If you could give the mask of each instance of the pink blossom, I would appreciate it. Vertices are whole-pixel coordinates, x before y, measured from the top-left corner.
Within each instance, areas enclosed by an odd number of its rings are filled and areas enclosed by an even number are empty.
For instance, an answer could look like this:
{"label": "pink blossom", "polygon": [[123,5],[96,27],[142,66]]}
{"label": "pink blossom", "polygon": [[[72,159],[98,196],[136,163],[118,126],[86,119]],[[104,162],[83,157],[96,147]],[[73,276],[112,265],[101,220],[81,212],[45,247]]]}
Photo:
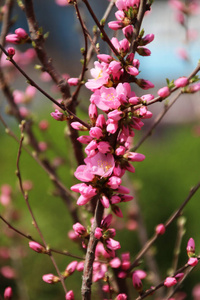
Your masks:
{"label": "pink blossom", "polygon": [[68,81],[69,86],[77,86],[79,82],[79,78],[69,78]]}
{"label": "pink blossom", "polygon": [[121,248],[120,243],[117,241],[111,238],[110,238],[105,241],[106,243],[106,247],[111,250],[116,251],[116,250]]}
{"label": "pink blossom", "polygon": [[55,276],[52,274],[46,274],[44,275],[43,275],[42,279],[47,283],[52,284],[57,282],[61,280],[56,276]]}
{"label": "pink blossom", "polygon": [[104,207],[104,208],[108,208],[110,204],[108,197],[104,196],[106,195],[101,195],[100,200],[102,204]]}
{"label": "pink blossom", "polygon": [[116,300],[127,300],[127,295],[123,293],[124,294],[118,294],[116,298]]}
{"label": "pink blossom", "polygon": [[67,276],[71,275],[73,272],[74,274],[74,272],[76,269],[78,262],[76,261],[72,261],[67,267],[65,271],[65,273],[69,274]]}
{"label": "pink blossom", "polygon": [[156,226],[156,234],[159,235],[163,235],[165,232],[165,228],[164,224],[160,224]]}
{"label": "pink blossom", "polygon": [[142,45],[146,45],[152,42],[153,41],[155,36],[153,35],[155,34],[148,34],[143,38],[142,39]]}
{"label": "pink blossom", "polygon": [[166,87],[168,86],[164,87],[158,90],[158,92],[157,92],[160,97],[165,98],[170,95],[170,91],[168,87]]}
{"label": "pink blossom", "polygon": [[121,104],[121,103],[117,96],[117,92],[115,88],[109,88],[103,87],[99,90],[95,91],[93,95],[91,96],[90,101],[94,102],[98,108],[104,111],[106,111],[110,109],[117,109]]}
{"label": "pink blossom", "polygon": [[76,222],[73,226],[73,228],[75,232],[78,236],[82,236],[85,235],[86,231],[87,232],[84,226],[81,224],[77,222],[77,224]]}
{"label": "pink blossom", "polygon": [[91,127],[91,128],[89,132],[90,136],[93,138],[100,139],[103,135],[102,129],[98,127]]}
{"label": "pink blossom", "polygon": [[108,142],[100,141],[97,145],[97,147],[99,151],[100,152],[104,154],[110,152],[111,148],[110,144]]}
{"label": "pink blossom", "polygon": [[12,57],[15,55],[15,49],[13,47],[9,47],[7,50],[9,56]]}
{"label": "pink blossom", "polygon": [[108,132],[112,134],[113,134],[117,131],[118,127],[118,122],[112,119],[108,119],[106,123],[107,125],[106,129],[107,131]]}
{"label": "pink blossom", "polygon": [[122,28],[123,27],[123,23],[120,21],[112,21],[108,23],[108,27],[112,29],[113,30],[117,30]]}
{"label": "pink blossom", "polygon": [[98,175],[102,177],[108,177],[112,174],[114,166],[114,159],[113,155],[109,154],[103,154],[99,152],[96,155],[91,158],[87,158],[84,160],[87,165],[90,169],[90,172],[95,175]]}
{"label": "pink blossom", "polygon": [[143,288],[141,280],[138,276],[136,272],[133,272],[132,277],[132,282],[135,289],[140,292],[141,290],[142,292],[142,286]]}
{"label": "pink blossom", "polygon": [[7,287],[4,292],[4,299],[7,300],[11,300],[13,295],[12,288],[11,287]]}
{"label": "pink blossom", "polygon": [[127,69],[127,73],[131,74],[129,75],[137,76],[139,73],[138,69],[136,67],[132,66],[128,66]]}
{"label": "pink blossom", "polygon": [[186,251],[187,249],[187,252],[189,257],[192,256],[195,252],[195,242],[193,238],[190,238],[188,241]]}
{"label": "pink blossom", "polygon": [[30,241],[29,243],[29,247],[36,252],[41,253],[45,253],[46,251],[44,247],[38,243],[34,241]]}
{"label": "pink blossom", "polygon": [[46,120],[42,120],[39,122],[39,126],[40,130],[44,131],[48,129],[49,125],[49,122]]}
{"label": "pink blossom", "polygon": [[198,263],[198,259],[195,257],[190,257],[187,263],[189,264],[187,265],[193,266],[193,267],[197,265]]}
{"label": "pink blossom", "polygon": [[[83,125],[79,122],[72,122],[71,124],[72,128],[76,129],[77,130],[84,131],[88,131],[88,128]],[[66,118],[67,120],[67,117]]]}
{"label": "pink blossom", "polygon": [[152,88],[154,88],[154,84],[148,80],[140,79],[139,79],[136,81],[139,86],[143,89],[146,90]]}
{"label": "pink blossom", "polygon": [[90,120],[95,122],[97,118],[98,114],[97,108],[95,104],[91,103],[89,106],[88,112],[90,119]]}
{"label": "pink blossom", "polygon": [[109,55],[105,54],[98,54],[97,57],[99,60],[105,63],[109,64],[113,59],[113,57]]}
{"label": "pink blossom", "polygon": [[11,267],[6,265],[2,267],[1,267],[0,271],[1,273],[5,278],[12,279],[16,277],[16,273],[14,269]]}
{"label": "pink blossom", "polygon": [[96,282],[101,279],[104,278],[106,271],[107,273],[107,268],[106,264],[102,264],[97,262],[94,262],[93,265],[93,282]]}
{"label": "pink blossom", "polygon": [[20,39],[18,35],[16,34],[8,34],[5,39],[6,39],[6,42],[15,44],[19,44],[20,43]]}
{"label": "pink blossom", "polygon": [[[55,3],[60,6],[67,6],[68,5],[68,1],[66,0],[55,0]],[[71,298],[67,299],[66,297],[67,300],[71,300]],[[73,300],[73,299],[72,298],[72,300]]]}
{"label": "pink blossom", "polygon": [[[75,298],[74,298],[74,294],[73,291],[71,290],[66,293],[65,298],[66,300],[74,300]],[[67,1],[65,0],[65,1]],[[58,0],[57,0],[58,1]],[[59,1],[60,1],[60,0]]]}
{"label": "pink blossom", "polygon": [[78,263],[76,269],[77,271],[82,272],[84,268],[84,261],[82,261]]}
{"label": "pink blossom", "polygon": [[102,228],[105,228],[106,229],[110,227],[112,219],[112,214],[108,214],[102,221],[102,225],[101,223]]}
{"label": "pink blossom", "polygon": [[182,77],[178,78],[178,79],[174,81],[175,86],[179,88],[180,87],[185,87],[188,83],[188,79],[185,77]]}
{"label": "pink blossom", "polygon": [[85,85],[88,89],[93,90],[97,89],[103,86],[103,85],[108,83],[109,74],[107,72],[107,64],[103,63],[99,63],[97,60],[94,64],[95,68],[91,69],[91,74],[94,79],[89,79],[87,83]]}
{"label": "pink blossom", "polygon": [[94,234],[97,239],[100,239],[102,236],[102,229],[98,227],[95,229],[95,234]]}
{"label": "pink blossom", "polygon": [[18,28],[15,30],[15,34],[17,34],[17,36],[21,39],[26,39],[28,36],[27,32],[22,28]]}
{"label": "pink blossom", "polygon": [[194,298],[194,300],[199,300],[200,298],[200,284],[196,284],[193,289],[192,291],[192,295]]}
{"label": "pink blossom", "polygon": [[121,218],[123,218],[123,214],[120,208],[116,205],[112,205],[112,210],[115,214],[117,216]]}
{"label": "pink blossom", "polygon": [[78,166],[74,174],[75,177],[81,181],[89,182],[93,180],[94,176],[95,175],[91,173],[91,169],[89,165],[82,165]]}
{"label": "pink blossom", "polygon": [[120,178],[116,176],[111,176],[108,181],[107,185],[112,189],[117,189],[120,185],[122,181],[121,178]]}
{"label": "pink blossom", "polygon": [[146,278],[147,274],[145,271],[139,269],[134,272],[137,274],[137,275],[141,280],[145,278]]}
{"label": "pink blossom", "polygon": [[113,258],[109,263],[109,265],[113,268],[119,268],[121,264],[121,262],[119,258],[117,257]]}
{"label": "pink blossom", "polygon": [[56,108],[54,113],[53,111],[50,115],[56,120],[59,121],[63,121],[67,119],[67,117],[61,112],[57,109]]}
{"label": "pink blossom", "polygon": [[128,25],[122,29],[123,33],[128,40],[132,40],[131,39],[133,35],[133,26],[132,25]]}
{"label": "pink blossom", "polygon": [[144,160],[145,159],[145,155],[139,153],[133,152],[129,152],[127,153],[123,156],[129,158],[127,159],[133,162],[140,162]]}
{"label": "pink blossom", "polygon": [[175,277],[177,281],[178,282],[182,280],[185,274],[183,273],[179,273],[175,275]]}
{"label": "pink blossom", "polygon": [[164,282],[164,284],[166,287],[170,287],[174,286],[177,282],[177,280],[173,277],[167,277]]}

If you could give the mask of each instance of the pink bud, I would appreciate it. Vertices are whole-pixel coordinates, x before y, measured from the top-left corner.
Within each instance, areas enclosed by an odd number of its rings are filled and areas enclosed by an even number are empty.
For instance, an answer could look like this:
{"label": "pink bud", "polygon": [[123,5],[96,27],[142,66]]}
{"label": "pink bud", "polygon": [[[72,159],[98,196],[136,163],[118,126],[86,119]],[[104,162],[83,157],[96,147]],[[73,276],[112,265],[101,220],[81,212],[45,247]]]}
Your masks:
{"label": "pink bud", "polygon": [[110,63],[113,59],[113,57],[109,55],[105,54],[101,54],[97,55],[97,58],[101,61],[106,63]]}
{"label": "pink bud", "polygon": [[189,264],[187,265],[193,266],[193,267],[197,265],[198,263],[198,259],[194,257],[190,257],[187,263]]}
{"label": "pink bud", "polygon": [[142,79],[138,79],[136,82],[142,89],[146,90],[150,88],[154,88],[154,84],[147,80]]}
{"label": "pink bud", "polygon": [[137,272],[133,272],[132,278],[132,282],[135,289],[139,292],[143,291],[142,290],[143,285],[142,287],[142,281],[141,280],[136,273]]}
{"label": "pink bud", "polygon": [[68,80],[68,84],[71,86],[77,86],[79,82],[79,78],[69,78]]}
{"label": "pink bud", "polygon": [[49,122],[46,120],[41,120],[39,124],[39,126],[40,130],[44,131],[48,129],[49,125]]}
{"label": "pink bud", "polygon": [[179,88],[180,87],[185,87],[188,83],[188,79],[185,77],[182,77],[178,78],[178,79],[174,81],[175,86]]}
{"label": "pink bud", "polygon": [[119,258],[117,257],[113,258],[109,263],[109,265],[113,268],[119,268],[121,264],[121,262]]}
{"label": "pink bud", "polygon": [[67,293],[65,297],[66,300],[74,300],[74,294],[72,290],[71,290],[68,292]]}
{"label": "pink bud", "polygon": [[4,292],[4,299],[11,300],[12,299],[13,291],[12,293],[12,288],[11,287],[7,287]]}
{"label": "pink bud", "polygon": [[[80,122],[72,122],[71,125],[74,129],[84,131],[88,131],[87,127],[83,126]],[[51,114],[52,116],[52,113]]]}
{"label": "pink bud", "polygon": [[150,56],[151,55],[151,51],[147,48],[143,47],[138,47],[137,50],[136,50],[139,55],[144,56]]}
{"label": "pink bud", "polygon": [[61,112],[57,109],[56,108],[54,113],[53,111],[50,115],[56,120],[59,121],[63,121],[67,119],[67,117]]}
{"label": "pink bud", "polygon": [[188,241],[186,251],[187,249],[187,252],[189,257],[195,253],[195,243],[193,238],[190,238]]}
{"label": "pink bud", "polygon": [[166,287],[170,287],[174,286],[177,282],[177,280],[173,277],[167,277],[164,282],[164,284]]}
{"label": "pink bud", "polygon": [[116,300],[127,300],[127,295],[125,294],[118,294],[116,298]]}
{"label": "pink bud", "polygon": [[137,76],[139,73],[138,69],[136,67],[132,66],[128,66],[127,69],[127,73],[131,74],[129,75]]}
{"label": "pink bud", "polygon": [[102,236],[102,229],[98,227],[95,229],[95,234],[94,234],[97,239],[100,239]]}
{"label": "pink bud", "polygon": [[20,42],[20,40],[17,34],[8,34],[5,39],[6,39],[6,42],[15,44],[19,44]]}
{"label": "pink bud", "polygon": [[70,274],[71,276],[72,272],[73,274],[76,269],[78,262],[76,261],[72,261],[67,267],[65,271],[67,273],[68,273],[69,276]]}
{"label": "pink bud", "polygon": [[164,224],[160,224],[156,226],[156,234],[159,235],[163,235],[165,232],[165,228]]}
{"label": "pink bud", "polygon": [[85,227],[81,224],[77,222],[77,223],[74,224],[73,227],[74,230],[77,235],[81,236],[85,234],[86,232],[86,231]]}
{"label": "pink bud", "polygon": [[82,261],[78,263],[76,269],[77,271],[82,272],[84,268],[84,261]]}
{"label": "pink bud", "polygon": [[22,28],[19,28],[15,30],[15,34],[21,39],[26,39],[28,36],[27,32]]}
{"label": "pink bud", "polygon": [[33,241],[30,241],[29,243],[29,247],[36,252],[41,253],[45,253],[46,251],[44,247],[38,243]]}
{"label": "pink bud", "polygon": [[179,273],[175,275],[175,277],[177,281],[177,282],[182,280],[184,276],[184,273]]}
{"label": "pink bud", "polygon": [[9,47],[7,50],[9,56],[12,57],[15,55],[15,49],[13,47]]}
{"label": "pink bud", "polygon": [[142,45],[146,45],[153,41],[154,39],[154,34],[148,34],[143,38],[142,39]]}
{"label": "pink bud", "polygon": [[42,279],[47,283],[52,284],[57,282],[61,280],[56,276],[55,276],[52,274],[46,274],[44,275],[43,275]]}
{"label": "pink bud", "polygon": [[159,89],[157,93],[160,97],[165,98],[168,96],[169,96],[170,92],[169,88],[166,86],[167,87],[162,87],[164,88]]}

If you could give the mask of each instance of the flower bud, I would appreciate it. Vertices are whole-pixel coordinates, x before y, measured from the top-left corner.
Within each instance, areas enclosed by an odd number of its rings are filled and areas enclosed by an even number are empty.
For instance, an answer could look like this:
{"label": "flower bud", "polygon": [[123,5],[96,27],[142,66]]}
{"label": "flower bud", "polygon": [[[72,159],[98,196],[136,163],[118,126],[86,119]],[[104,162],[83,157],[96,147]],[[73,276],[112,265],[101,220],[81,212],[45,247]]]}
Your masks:
{"label": "flower bud", "polygon": [[166,87],[168,86],[164,87],[160,89],[159,89],[157,93],[160,97],[165,98],[170,95],[170,91],[168,87]]}
{"label": "flower bud", "polygon": [[142,282],[141,280],[135,272],[133,272],[132,278],[132,282],[135,289],[140,293],[142,291],[143,287]]}
{"label": "flower bud", "polygon": [[164,282],[164,284],[166,287],[170,287],[174,286],[177,282],[177,280],[173,277],[167,277]]}
{"label": "flower bud", "polygon": [[13,291],[12,293],[12,288],[11,287],[7,287],[4,292],[4,299],[7,300],[5,299],[10,300],[12,299]]}
{"label": "flower bud", "polygon": [[188,79],[185,77],[182,77],[178,78],[178,79],[174,81],[175,86],[179,88],[180,87],[185,87],[188,83]]}
{"label": "flower bud", "polygon": [[188,241],[186,250],[187,250],[188,257],[192,257],[195,253],[195,243],[193,238],[190,238]]}
{"label": "flower bud", "polygon": [[164,224],[159,224],[158,226],[157,224],[155,231],[156,229],[156,234],[159,235],[163,235],[165,232],[165,228]]}
{"label": "flower bud", "polygon": [[36,252],[41,253],[46,253],[46,250],[43,246],[36,242],[32,241],[29,242],[29,247]]}
{"label": "flower bud", "polygon": [[69,291],[68,291],[65,297],[66,300],[74,300],[74,294],[72,290],[71,290]]}
{"label": "flower bud", "polygon": [[15,54],[15,49],[13,47],[9,47],[7,50],[9,57],[13,57]]}
{"label": "flower bud", "polygon": [[47,283],[51,284],[56,283],[60,281],[59,277],[55,276],[52,274],[47,274],[43,275],[42,279]]}

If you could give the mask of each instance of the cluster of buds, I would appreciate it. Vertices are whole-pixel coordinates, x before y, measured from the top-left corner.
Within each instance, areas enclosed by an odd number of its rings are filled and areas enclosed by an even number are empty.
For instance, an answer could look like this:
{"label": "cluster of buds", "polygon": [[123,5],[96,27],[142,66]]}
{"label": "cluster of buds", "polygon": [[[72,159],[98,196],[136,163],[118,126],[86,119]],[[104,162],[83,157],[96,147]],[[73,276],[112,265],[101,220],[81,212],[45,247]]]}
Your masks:
{"label": "cluster of buds", "polygon": [[29,42],[29,37],[27,32],[22,28],[18,28],[16,29],[14,34],[8,34],[6,37],[6,42],[16,44],[23,44],[27,42],[28,40]]}

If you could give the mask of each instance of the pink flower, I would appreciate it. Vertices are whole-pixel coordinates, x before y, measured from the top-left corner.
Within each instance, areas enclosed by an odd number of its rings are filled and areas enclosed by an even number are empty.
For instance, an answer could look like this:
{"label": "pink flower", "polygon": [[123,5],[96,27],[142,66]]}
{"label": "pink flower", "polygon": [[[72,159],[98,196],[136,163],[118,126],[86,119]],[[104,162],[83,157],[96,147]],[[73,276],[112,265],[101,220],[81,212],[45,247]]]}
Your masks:
{"label": "pink flower", "polygon": [[101,195],[100,200],[102,204],[105,208],[108,208],[110,204],[108,197],[104,196],[106,195]]}
{"label": "pink flower", "polygon": [[78,166],[74,174],[75,177],[81,181],[89,182],[93,180],[94,176],[95,175],[91,173],[91,169],[89,165],[82,165]]}
{"label": "pink flower", "polygon": [[180,87],[185,87],[188,83],[188,79],[185,77],[182,77],[178,78],[178,79],[174,81],[175,86],[179,88]]}
{"label": "pink flower", "polygon": [[94,234],[97,239],[100,239],[102,236],[102,229],[98,227],[95,229],[95,234]]}
{"label": "pink flower", "polygon": [[113,57],[109,55],[105,54],[98,54],[97,57],[99,60],[105,63],[109,64],[113,59]]}
{"label": "pink flower", "polygon": [[109,177],[112,173],[114,168],[114,164],[115,164],[113,155],[109,154],[103,154],[99,152],[96,155],[91,158],[87,158],[84,160],[86,164],[89,168],[91,173],[102,177]]}
{"label": "pink flower", "polygon": [[137,79],[136,83],[143,89],[146,90],[152,88],[154,88],[154,84],[151,82],[147,80],[141,79]]}
{"label": "pink flower", "polygon": [[85,85],[88,89],[93,90],[97,89],[103,86],[103,85],[108,83],[109,74],[107,72],[107,64],[103,63],[100,63],[96,61],[95,63],[94,61],[95,68],[91,69],[91,74],[94,79],[89,79],[87,83]]}
{"label": "pink flower", "polygon": [[127,295],[125,294],[118,294],[116,298],[116,300],[127,300]]}
{"label": "pink flower", "polygon": [[92,127],[89,132],[89,133],[92,138],[101,139],[99,138],[103,137],[103,133],[101,128],[97,127]]}
{"label": "pink flower", "polygon": [[177,282],[177,280],[173,277],[167,277],[164,282],[164,284],[166,287],[170,287],[174,286]]}
{"label": "pink flower", "polygon": [[84,261],[82,261],[78,263],[76,269],[77,271],[82,272],[84,268]]}
{"label": "pink flower", "polygon": [[121,264],[121,262],[119,258],[117,257],[113,258],[109,263],[109,265],[113,268],[119,268]]}
{"label": "pink flower", "polygon": [[170,95],[170,91],[168,87],[166,87],[168,86],[164,87],[158,90],[158,92],[157,92],[160,97],[165,98]]}
{"label": "pink flower", "polygon": [[121,248],[120,243],[117,241],[111,238],[108,239],[104,242],[106,242],[106,246],[108,249],[116,251],[116,250]]}
{"label": "pink flower", "polygon": [[19,44],[20,43],[20,39],[17,34],[8,34],[5,39],[6,39],[6,42],[15,44]]}
{"label": "pink flower", "polygon": [[117,30],[122,28],[123,27],[123,23],[120,21],[112,21],[108,23],[108,27],[112,29],[113,30]]}
{"label": "pink flower", "polygon": [[117,109],[121,104],[120,100],[118,99],[116,89],[114,88],[109,88],[103,87],[99,90],[95,91],[93,95],[91,96],[90,101],[94,102],[98,108],[104,111],[106,111],[110,109]]}
{"label": "pink flower", "polygon": [[188,241],[186,251],[187,249],[187,253],[189,257],[193,256],[193,255],[195,252],[195,242],[193,238],[190,238]]}
{"label": "pink flower", "polygon": [[29,247],[36,252],[41,253],[46,253],[46,251],[44,247],[38,243],[33,241],[30,241],[29,243]]}
{"label": "pink flower", "polygon": [[128,40],[132,40],[131,39],[133,35],[133,26],[131,25],[129,25],[127,26],[122,29],[123,33]]}
{"label": "pink flower", "polygon": [[87,232],[84,226],[81,224],[77,222],[77,224],[76,222],[73,226],[73,228],[75,232],[78,236],[82,236],[85,235],[86,231]]}
{"label": "pink flower", "polygon": [[[88,131],[88,128],[83,125],[79,122],[72,122],[71,124],[72,128],[74,128],[76,130],[84,131]],[[66,118],[67,120],[67,117]]]}
{"label": "pink flower", "polygon": [[110,144],[108,142],[100,141],[97,145],[97,147],[99,151],[100,152],[104,154],[110,152],[111,148]]}
{"label": "pink flower", "polygon": [[101,279],[104,278],[106,271],[107,273],[107,268],[106,264],[98,263],[99,262],[94,262],[93,265],[93,282],[96,282]]}
{"label": "pink flower", "polygon": [[116,176],[111,176],[108,181],[107,185],[112,189],[117,189],[120,185],[122,181],[121,178],[120,178]]}
{"label": "pink flower", "polygon": [[2,267],[1,267],[0,271],[1,273],[5,278],[12,279],[16,277],[16,273],[14,269],[11,267],[6,265]]}
{"label": "pink flower", "polygon": [[101,225],[102,227],[103,228],[108,229],[110,227],[112,219],[112,214],[108,214],[103,220]]}
{"label": "pink flower", "polygon": [[127,159],[133,162],[140,162],[144,160],[145,159],[145,155],[138,153],[133,152],[129,152],[125,154],[124,157],[129,158]]}
{"label": "pink flower", "polygon": [[56,276],[55,276],[52,274],[47,274],[43,275],[42,279],[47,283],[52,284],[60,281],[60,279]]}
{"label": "pink flower", "polygon": [[79,82],[79,78],[69,78],[68,81],[69,86],[77,86]]}
{"label": "pink flower", "polygon": [[[72,290],[71,290],[67,292],[65,296],[65,299],[68,300],[74,300],[74,294]],[[66,1],[67,0],[65,0],[65,1]]]}
{"label": "pink flower", "polygon": [[198,263],[198,259],[194,257],[190,257],[187,263],[189,264],[187,265],[193,266],[193,267],[197,265]]}
{"label": "pink flower", "polygon": [[76,261],[72,261],[67,267],[65,271],[65,274],[66,272],[65,277],[66,275],[66,273],[68,277],[70,274],[71,276],[72,272],[73,274],[76,269],[78,262]]}
{"label": "pink flower", "polygon": [[15,55],[15,49],[13,47],[9,47],[7,50],[9,56],[12,57]]}
{"label": "pink flower", "polygon": [[13,295],[12,288],[11,287],[7,287],[4,292],[4,299],[7,300],[11,300]]}
{"label": "pink flower", "polygon": [[50,115],[56,120],[59,121],[63,121],[67,119],[67,117],[61,112],[57,109],[56,108],[54,113],[53,111]]}
{"label": "pink flower", "polygon": [[127,73],[131,74],[129,75],[137,76],[139,73],[138,69],[136,67],[132,66],[128,66],[127,69]]}
{"label": "pink flower", "polygon": [[153,41],[155,36],[153,35],[155,34],[148,34],[143,38],[142,39],[142,45],[146,45],[152,42]]}
{"label": "pink flower", "polygon": [[135,289],[139,292],[143,291],[142,290],[142,286],[143,288],[142,283],[141,279],[138,277],[138,276],[136,272],[133,272],[132,278],[132,282]]}
{"label": "pink flower", "polygon": [[17,36],[21,39],[26,39],[28,36],[27,32],[22,28],[18,28],[15,30],[15,34],[17,34]]}
{"label": "pink flower", "polygon": [[156,226],[156,234],[159,235],[163,235],[165,232],[165,228],[164,224],[160,224]]}

